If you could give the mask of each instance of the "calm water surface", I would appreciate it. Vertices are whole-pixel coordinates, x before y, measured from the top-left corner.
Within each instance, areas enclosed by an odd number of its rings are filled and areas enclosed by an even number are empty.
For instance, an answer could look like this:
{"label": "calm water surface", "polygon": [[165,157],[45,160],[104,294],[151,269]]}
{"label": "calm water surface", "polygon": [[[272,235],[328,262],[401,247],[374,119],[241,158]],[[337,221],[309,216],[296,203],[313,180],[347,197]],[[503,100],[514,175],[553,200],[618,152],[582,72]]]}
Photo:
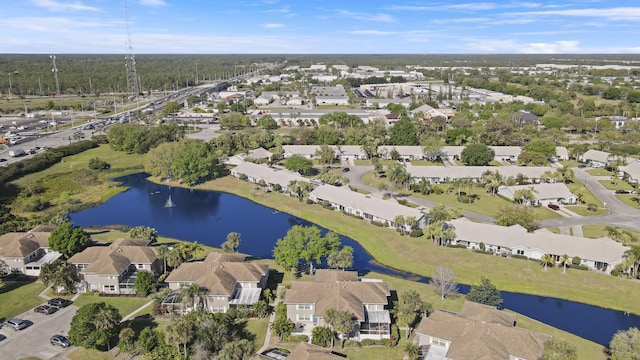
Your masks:
{"label": "calm water surface", "polygon": [[[114,197],[100,206],[72,214],[71,219],[74,223],[83,227],[109,225],[147,226],[155,228],[161,236],[191,241],[217,247],[225,240],[228,233],[234,231],[240,233],[242,238],[238,251],[262,258],[272,258],[272,250],[277,239],[284,237],[292,225],[312,225],[312,223],[252,202],[238,196],[216,192],[173,188],[148,182],[145,174],[137,174],[118,179],[129,190]],[[606,346],[615,332],[621,329],[625,330],[631,327],[640,327],[640,316],[626,314],[622,312],[560,299],[502,291],[504,307],[553,326]],[[397,271],[380,265],[354,240],[341,236],[342,244],[354,247],[354,269],[365,272],[372,271],[383,273],[428,284],[428,277]],[[176,206],[172,208],[165,208],[169,195]],[[461,284],[461,293],[468,293],[469,287]]]}

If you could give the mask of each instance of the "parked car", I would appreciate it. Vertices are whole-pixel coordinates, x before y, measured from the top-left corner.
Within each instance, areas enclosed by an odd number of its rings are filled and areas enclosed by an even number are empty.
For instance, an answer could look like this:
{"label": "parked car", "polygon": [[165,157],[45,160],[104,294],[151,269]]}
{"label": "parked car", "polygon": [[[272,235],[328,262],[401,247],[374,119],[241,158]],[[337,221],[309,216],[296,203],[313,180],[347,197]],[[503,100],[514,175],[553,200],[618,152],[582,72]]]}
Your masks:
{"label": "parked car", "polygon": [[53,335],[50,339],[50,341],[51,345],[56,346],[61,346],[62,348],[66,348],[70,346],[71,345],[67,337],[62,335]]}
{"label": "parked car", "polygon": [[631,194],[634,192],[631,190],[622,190],[620,189],[615,191],[615,194]]}
{"label": "parked car", "polygon": [[14,331],[18,331],[23,329],[27,327],[27,323],[23,320],[18,318],[10,318],[4,322],[4,326],[11,327]]}
{"label": "parked car", "polygon": [[63,308],[70,305],[72,303],[71,301],[60,298],[53,298],[48,301],[48,305],[58,308]]}
{"label": "parked car", "polygon": [[57,311],[59,309],[57,308],[52,306],[46,305],[41,305],[35,308],[34,307],[34,312],[41,313],[47,315],[51,314]]}
{"label": "parked car", "polygon": [[346,167],[341,171],[345,172],[349,172],[350,170],[350,168]]}
{"label": "parked car", "polygon": [[557,210],[556,211],[560,210],[560,207],[558,205],[554,204],[548,204],[548,207],[553,210]]}

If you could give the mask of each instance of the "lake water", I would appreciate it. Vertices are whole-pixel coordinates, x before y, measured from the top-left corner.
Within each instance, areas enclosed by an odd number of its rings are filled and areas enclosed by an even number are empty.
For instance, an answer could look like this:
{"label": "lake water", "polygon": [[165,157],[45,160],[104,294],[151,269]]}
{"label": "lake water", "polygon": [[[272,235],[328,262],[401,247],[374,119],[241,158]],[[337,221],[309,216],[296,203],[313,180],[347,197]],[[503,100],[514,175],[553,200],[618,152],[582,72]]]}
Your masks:
{"label": "lake water", "polygon": [[[83,227],[111,225],[146,226],[155,228],[160,235],[217,247],[224,242],[229,232],[239,232],[242,240],[238,251],[262,258],[272,258],[272,250],[277,240],[285,236],[289,228],[294,225],[313,225],[307,221],[263,206],[237,196],[218,192],[172,188],[147,181],[146,174],[138,174],[116,179],[130,189],[114,197],[104,204],[71,215],[71,221]],[[616,331],[640,326],[640,316],[626,314],[622,312],[565,300],[503,291],[504,307],[558,328],[606,346]],[[341,236],[342,244],[354,247],[354,269],[364,272],[373,271],[427,283],[428,277],[397,271],[380,265],[354,240]],[[170,195],[175,207],[170,208],[164,207]],[[469,287],[461,284],[460,293],[468,293]]]}

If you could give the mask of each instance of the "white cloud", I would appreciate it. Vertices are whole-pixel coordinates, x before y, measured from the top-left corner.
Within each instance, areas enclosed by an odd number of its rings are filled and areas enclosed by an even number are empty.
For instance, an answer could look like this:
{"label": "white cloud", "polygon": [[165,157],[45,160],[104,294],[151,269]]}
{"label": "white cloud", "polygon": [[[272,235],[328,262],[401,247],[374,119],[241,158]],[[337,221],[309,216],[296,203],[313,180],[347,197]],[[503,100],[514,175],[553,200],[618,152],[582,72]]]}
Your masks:
{"label": "white cloud", "polygon": [[381,22],[393,22],[395,21],[393,17],[387,14],[375,14],[363,13],[353,12],[345,10],[336,10],[336,13],[341,16],[350,18],[358,20],[368,21]]}
{"label": "white cloud", "polygon": [[99,11],[99,9],[95,7],[89,6],[77,1],[71,2],[64,2],[52,0],[33,0],[31,1],[35,6],[44,8],[50,11],[56,12],[69,11]]}
{"label": "white cloud", "polygon": [[498,7],[498,5],[494,3],[484,2],[486,3],[470,3],[458,4],[444,5],[422,6],[413,6],[409,5],[393,6],[389,7],[390,10],[399,11],[441,11],[454,10],[473,11],[490,10],[494,9]]}
{"label": "white cloud", "polygon": [[384,35],[382,36],[391,35],[395,35],[398,33],[396,32],[387,31],[373,30],[355,30],[353,31],[349,31],[347,32],[351,34],[362,35]]}
{"label": "white cloud", "polygon": [[597,8],[577,9],[555,10],[521,12],[507,13],[503,15],[512,16],[534,16],[543,17],[556,15],[556,16],[579,17],[604,18],[612,21],[629,20],[635,21],[640,19],[640,7],[618,7],[616,8]]}
{"label": "white cloud", "polygon": [[280,28],[284,27],[284,24],[278,23],[268,23],[261,25],[263,28],[272,29]]}
{"label": "white cloud", "polygon": [[146,6],[164,6],[168,4],[163,0],[140,0],[140,4]]}
{"label": "white cloud", "polygon": [[543,43],[544,42],[524,43],[513,40],[487,39],[472,39],[465,44],[465,48],[472,52],[489,53],[528,53],[532,54],[547,53],[584,53],[585,49],[581,49],[579,41],[559,41]]}
{"label": "white cloud", "polygon": [[479,17],[475,17],[477,18],[460,18],[442,19],[438,19],[433,21],[433,23],[437,24],[458,23],[469,23],[486,22],[490,20],[489,18]]}

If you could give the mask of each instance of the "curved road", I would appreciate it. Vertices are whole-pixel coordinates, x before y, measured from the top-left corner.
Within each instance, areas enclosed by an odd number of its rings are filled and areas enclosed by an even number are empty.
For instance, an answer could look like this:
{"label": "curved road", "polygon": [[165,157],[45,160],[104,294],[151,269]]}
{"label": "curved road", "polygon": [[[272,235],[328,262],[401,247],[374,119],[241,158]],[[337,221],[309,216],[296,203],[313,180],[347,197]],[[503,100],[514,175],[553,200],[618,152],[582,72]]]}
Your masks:
{"label": "curved road", "polygon": [[[574,174],[576,179],[585,183],[586,187],[605,203],[610,212],[606,215],[574,217],[568,218],[556,218],[541,221],[541,227],[569,227],[589,224],[598,225],[612,225],[640,232],[640,210],[634,208],[623,203],[617,198],[612,190],[608,190],[591,175],[581,168],[574,168]],[[367,166],[349,165],[350,171],[344,174],[350,180],[350,184],[357,188],[365,190],[377,195],[382,196],[382,192],[378,189],[362,181],[362,176],[367,173],[373,171],[373,166]],[[464,210],[463,212],[464,216],[474,220],[486,223],[494,223],[494,219],[490,216],[470,211]],[[427,207],[434,207],[437,203],[410,196],[409,198],[411,202]]]}

